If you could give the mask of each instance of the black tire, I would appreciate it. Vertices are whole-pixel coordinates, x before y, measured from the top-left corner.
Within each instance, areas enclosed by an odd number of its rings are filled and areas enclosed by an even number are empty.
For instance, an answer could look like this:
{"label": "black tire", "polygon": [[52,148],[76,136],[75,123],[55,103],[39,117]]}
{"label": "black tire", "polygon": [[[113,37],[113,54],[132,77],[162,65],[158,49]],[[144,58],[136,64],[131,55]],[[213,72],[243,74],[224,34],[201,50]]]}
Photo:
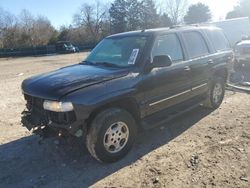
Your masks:
{"label": "black tire", "polygon": [[[203,106],[207,108],[214,109],[218,108],[221,104],[224,98],[225,90],[225,79],[224,79],[220,77],[216,77],[211,81],[209,90],[207,95],[207,99],[204,101]],[[218,95],[219,96],[217,100],[215,100],[215,92],[214,92],[215,90],[218,86],[219,84],[221,88],[221,94],[220,96]]]}
{"label": "black tire", "polygon": [[[135,141],[136,137],[137,128],[136,123],[134,119],[130,113],[122,109],[116,108],[111,108],[103,111],[98,114],[93,120],[90,126],[87,136],[86,145],[91,155],[96,159],[101,162],[114,162],[124,157],[131,149]],[[116,123],[118,127],[119,126],[124,126],[125,131],[126,135],[128,134],[127,139],[123,138],[123,142],[119,138],[117,131],[114,134],[117,134],[113,138],[113,134],[107,134],[108,130],[114,131],[116,127],[115,128]],[[107,140],[111,143],[111,137],[119,143],[118,148],[122,145],[122,149],[116,152],[117,151],[111,151],[113,147],[113,150],[117,149],[115,146],[110,146],[109,148],[105,147],[105,143]]]}

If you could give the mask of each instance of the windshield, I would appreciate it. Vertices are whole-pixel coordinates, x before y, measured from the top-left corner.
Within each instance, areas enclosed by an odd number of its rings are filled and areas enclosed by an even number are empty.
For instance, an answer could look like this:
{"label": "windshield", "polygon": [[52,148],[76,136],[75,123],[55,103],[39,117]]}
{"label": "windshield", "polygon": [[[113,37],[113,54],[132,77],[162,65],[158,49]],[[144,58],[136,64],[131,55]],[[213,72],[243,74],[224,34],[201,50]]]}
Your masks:
{"label": "windshield", "polygon": [[98,44],[87,58],[85,62],[90,64],[110,66],[122,67],[126,67],[134,65],[137,59],[138,59],[142,52],[146,43],[147,38],[144,36],[127,36],[129,37],[115,38],[108,38],[103,40]]}

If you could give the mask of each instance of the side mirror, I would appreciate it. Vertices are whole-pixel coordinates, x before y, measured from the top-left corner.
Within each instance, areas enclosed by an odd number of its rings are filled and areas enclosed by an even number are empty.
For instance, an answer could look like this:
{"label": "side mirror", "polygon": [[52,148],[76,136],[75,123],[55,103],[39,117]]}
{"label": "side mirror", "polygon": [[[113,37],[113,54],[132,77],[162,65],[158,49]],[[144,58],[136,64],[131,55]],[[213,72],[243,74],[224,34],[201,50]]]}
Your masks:
{"label": "side mirror", "polygon": [[170,56],[168,55],[158,55],[160,56],[155,56],[153,59],[153,61],[152,66],[155,67],[167,67],[172,65],[172,61]]}

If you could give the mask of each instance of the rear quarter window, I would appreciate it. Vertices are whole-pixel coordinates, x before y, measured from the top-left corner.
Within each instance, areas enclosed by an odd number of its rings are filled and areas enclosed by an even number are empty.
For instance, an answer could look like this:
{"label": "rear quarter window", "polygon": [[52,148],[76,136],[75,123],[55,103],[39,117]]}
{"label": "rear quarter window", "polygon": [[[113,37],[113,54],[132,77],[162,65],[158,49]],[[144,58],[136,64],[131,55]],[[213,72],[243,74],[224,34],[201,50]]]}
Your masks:
{"label": "rear quarter window", "polygon": [[217,52],[226,50],[230,49],[230,46],[228,41],[223,32],[224,31],[218,30],[208,30],[206,31],[207,35],[207,36],[213,46]]}
{"label": "rear quarter window", "polygon": [[199,57],[210,54],[206,43],[203,37],[200,32],[194,31],[187,31],[189,32],[184,32],[183,35],[185,42],[186,46],[190,59]]}

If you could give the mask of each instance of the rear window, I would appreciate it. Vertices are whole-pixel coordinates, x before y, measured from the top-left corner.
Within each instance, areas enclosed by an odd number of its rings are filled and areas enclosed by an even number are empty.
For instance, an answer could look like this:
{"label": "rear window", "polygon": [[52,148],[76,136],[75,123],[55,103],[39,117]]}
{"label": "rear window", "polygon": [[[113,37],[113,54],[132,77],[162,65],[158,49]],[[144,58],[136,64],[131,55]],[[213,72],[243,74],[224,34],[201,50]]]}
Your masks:
{"label": "rear window", "polygon": [[188,53],[190,58],[195,58],[203,56],[209,54],[209,51],[205,41],[203,37],[200,33],[195,31],[190,31],[192,32],[184,32],[183,34],[185,41]]}
{"label": "rear window", "polygon": [[224,34],[221,30],[209,30],[206,32],[209,39],[214,47],[216,51],[221,51],[229,49],[230,47],[229,43]]}

